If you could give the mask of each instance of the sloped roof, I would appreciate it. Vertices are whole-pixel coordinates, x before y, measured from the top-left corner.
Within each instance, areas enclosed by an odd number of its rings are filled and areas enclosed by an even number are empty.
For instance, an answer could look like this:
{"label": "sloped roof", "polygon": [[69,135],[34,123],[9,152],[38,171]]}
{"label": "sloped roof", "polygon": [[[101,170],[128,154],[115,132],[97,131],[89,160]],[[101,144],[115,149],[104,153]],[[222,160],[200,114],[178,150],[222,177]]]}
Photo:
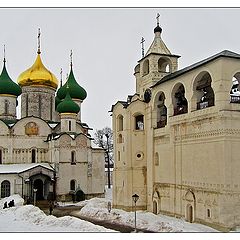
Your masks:
{"label": "sloped roof", "polygon": [[210,62],[220,57],[226,57],[231,58],[240,59],[240,54],[238,54],[228,50],[225,50],[212,56],[196,63],[184,68],[180,70],[170,74],[164,77],[155,84],[152,87],[152,88],[162,83],[177,77],[186,73],[192,70]]}
{"label": "sloped roof", "polygon": [[31,169],[39,166],[42,167],[46,168],[52,171],[54,171],[54,169],[47,163],[33,163],[29,164],[1,164],[0,167],[0,174],[7,174],[20,173]]}

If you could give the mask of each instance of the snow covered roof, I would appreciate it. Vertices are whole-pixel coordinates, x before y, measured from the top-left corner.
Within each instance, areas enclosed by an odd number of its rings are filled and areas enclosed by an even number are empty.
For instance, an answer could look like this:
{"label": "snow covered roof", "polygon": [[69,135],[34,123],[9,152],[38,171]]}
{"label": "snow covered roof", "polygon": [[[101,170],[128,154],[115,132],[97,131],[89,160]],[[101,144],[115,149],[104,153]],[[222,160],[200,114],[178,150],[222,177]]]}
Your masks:
{"label": "snow covered roof", "polygon": [[102,149],[104,148],[100,147],[92,141],[91,143],[91,147],[94,148],[98,149]]}
{"label": "snow covered roof", "polygon": [[0,167],[0,174],[5,174],[16,173],[20,173],[36,167],[39,166],[46,168],[50,170],[55,170],[47,163],[32,163],[30,164],[1,164]]}

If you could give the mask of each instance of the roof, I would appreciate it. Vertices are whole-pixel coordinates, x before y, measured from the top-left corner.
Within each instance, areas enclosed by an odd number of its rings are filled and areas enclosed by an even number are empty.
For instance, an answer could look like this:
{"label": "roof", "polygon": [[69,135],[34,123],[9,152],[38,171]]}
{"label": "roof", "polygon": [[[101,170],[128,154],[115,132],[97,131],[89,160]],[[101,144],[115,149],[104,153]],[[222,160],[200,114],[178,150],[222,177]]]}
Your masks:
{"label": "roof", "polygon": [[57,97],[61,100],[64,99],[67,93],[67,87],[70,89],[68,90],[71,97],[71,98],[76,99],[84,100],[87,96],[87,93],[84,88],[81,87],[77,82],[73,73],[72,66],[71,64],[71,68],[70,73],[68,79],[64,85],[58,89],[57,93]]}
{"label": "roof", "polygon": [[73,101],[69,94],[68,89],[67,87],[67,92],[65,97],[63,101],[62,101],[57,105],[57,109],[56,110],[60,113],[75,113],[77,114],[80,110],[80,108],[78,104]]}
{"label": "roof", "polygon": [[240,54],[238,54],[228,50],[225,50],[212,56],[196,63],[189,66],[173,73],[168,75],[164,77],[160,80],[154,85],[153,84],[152,88],[162,83],[170,80],[177,77],[182,75],[190,71],[206,64],[220,57],[226,57],[231,58],[240,59]]}
{"label": "roof", "polygon": [[33,163],[29,164],[1,164],[0,167],[0,174],[9,174],[20,173],[31,169],[39,166],[42,167],[46,168],[52,171],[54,171],[54,169],[47,163]]}
{"label": "roof", "polygon": [[9,76],[7,71],[6,68],[5,64],[5,60],[4,59],[4,63],[3,67],[2,72],[0,75],[0,94],[8,94],[16,96],[19,96],[22,92],[22,91],[19,85],[18,85],[14,82],[12,80]]}

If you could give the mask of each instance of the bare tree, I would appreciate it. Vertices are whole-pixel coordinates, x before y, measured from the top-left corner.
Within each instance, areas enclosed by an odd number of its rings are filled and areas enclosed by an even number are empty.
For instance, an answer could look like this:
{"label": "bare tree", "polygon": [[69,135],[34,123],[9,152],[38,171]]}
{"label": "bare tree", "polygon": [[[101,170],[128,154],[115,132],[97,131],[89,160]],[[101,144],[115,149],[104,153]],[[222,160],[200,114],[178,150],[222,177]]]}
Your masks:
{"label": "bare tree", "polygon": [[108,127],[106,127],[101,130],[96,130],[95,134],[94,143],[105,150],[105,167],[107,167],[108,171],[108,188],[111,188],[110,173],[110,167],[113,167],[113,162],[114,164],[113,157],[113,136],[112,129]]}
{"label": "bare tree", "polygon": [[[105,127],[101,130],[96,130],[96,132],[94,134],[94,140],[93,142],[100,147],[104,148],[106,152],[107,150],[109,154],[109,159],[111,167],[113,167],[114,162],[113,153],[113,136],[112,129],[108,127]],[[107,158],[106,156],[105,160],[106,166],[107,164]]]}

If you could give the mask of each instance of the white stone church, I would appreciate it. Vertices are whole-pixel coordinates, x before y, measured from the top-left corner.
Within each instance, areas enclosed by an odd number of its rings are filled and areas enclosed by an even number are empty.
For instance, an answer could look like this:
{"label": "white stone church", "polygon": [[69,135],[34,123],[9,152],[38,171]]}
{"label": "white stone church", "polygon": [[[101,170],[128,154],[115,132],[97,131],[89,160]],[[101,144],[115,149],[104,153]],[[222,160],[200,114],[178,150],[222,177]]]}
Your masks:
{"label": "white stone church", "polygon": [[134,70],[136,81],[136,91],[134,95],[129,95],[126,101],[119,101],[112,106],[112,117],[113,125],[115,165],[113,173],[113,207],[133,210],[132,195],[138,194],[137,208],[147,210],[157,214],[161,213],[177,217],[185,218],[188,222],[200,222],[221,229],[231,229],[240,225],[240,93],[239,89],[240,73],[240,54],[225,50],[180,70],[178,68],[178,60],[180,56],[171,53],[162,39],[162,29],[158,22],[154,32],[154,39],[148,50],[138,62]]}
{"label": "white stone church", "polygon": [[[104,166],[105,160],[103,149],[92,147],[91,142],[92,139],[89,130],[93,130],[81,120],[81,112],[82,104],[87,95],[86,91],[78,84],[73,73],[73,65],[71,59],[70,72],[66,82],[63,86],[62,81],[58,89],[58,79],[43,64],[41,59],[40,42],[40,33],[39,35],[39,44],[36,59],[33,65],[28,69],[19,75],[17,85],[9,76],[6,66],[6,59],[4,53],[3,69],[0,75],[0,178],[1,198],[14,194],[19,194],[25,199],[32,200],[35,194],[36,200],[47,199],[70,200],[74,199],[78,201],[96,196],[100,197],[104,196],[105,174]],[[19,97],[21,97],[21,118],[17,120],[16,113],[16,109]]]}

